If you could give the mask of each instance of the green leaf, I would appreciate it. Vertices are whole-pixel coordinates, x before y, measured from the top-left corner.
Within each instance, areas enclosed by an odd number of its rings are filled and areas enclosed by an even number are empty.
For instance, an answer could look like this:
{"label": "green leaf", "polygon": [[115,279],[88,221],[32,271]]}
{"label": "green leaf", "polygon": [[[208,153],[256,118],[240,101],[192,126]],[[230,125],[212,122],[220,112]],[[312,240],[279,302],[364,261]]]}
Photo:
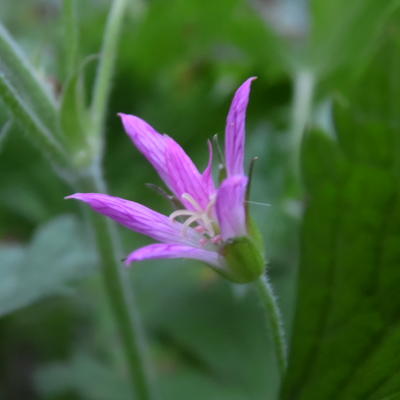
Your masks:
{"label": "green leaf", "polygon": [[[222,71],[225,79],[237,70],[241,76],[249,76],[256,70],[266,74],[269,80],[282,72],[282,49],[278,38],[268,27],[259,14],[254,11],[247,2],[235,0],[222,0],[215,2],[174,0],[170,3],[156,2],[148,3],[148,11],[138,24],[137,31],[130,41],[125,41],[121,56],[130,60],[133,69],[144,75],[146,79],[154,80],[154,76],[168,69],[172,69],[168,76],[180,80],[187,88],[195,77],[207,72],[209,67],[217,73]],[[147,50],[158,48],[157,54]],[[135,52],[130,51],[133,45]]]}
{"label": "green leaf", "polygon": [[311,67],[324,77],[341,74],[340,78],[347,79],[356,74],[373,48],[385,22],[394,10],[400,6],[399,0],[391,0],[383,3],[375,0],[354,0],[350,2],[343,0],[327,1],[311,0],[311,38],[309,42],[309,60]]}
{"label": "green leaf", "polygon": [[[35,374],[36,387],[42,396],[54,396],[73,391],[78,393],[86,400],[129,400],[133,398],[129,389],[129,385],[125,377],[114,368],[85,351],[82,351],[73,355],[68,362],[48,364],[39,368]],[[177,371],[175,376],[162,377],[160,382],[162,398],[166,400],[172,400],[189,397],[194,400],[244,400],[243,394],[236,392],[234,388],[227,387],[222,383],[214,381],[193,367],[188,366]]]}
{"label": "green leaf", "polygon": [[105,363],[82,351],[74,355],[69,362],[48,364],[43,367],[39,368],[35,375],[35,381],[39,391],[44,396],[51,396],[72,390],[78,392],[84,399],[93,400],[128,400],[132,398],[127,382]]}
{"label": "green leaf", "polygon": [[82,226],[72,216],[62,216],[51,221],[36,231],[31,242],[28,246],[15,245],[11,246],[0,245],[0,273],[2,277],[0,281],[0,316],[4,315],[31,304],[50,295],[64,293],[68,283],[74,280],[85,276],[92,271],[96,261],[95,254],[92,248],[86,244],[88,239],[84,237]]}
{"label": "green leaf", "polygon": [[8,135],[12,129],[13,125],[13,121],[11,120],[9,120],[4,123],[4,124],[0,129],[0,150],[1,150]]}
{"label": "green leaf", "polygon": [[400,212],[398,168],[400,155],[399,146],[399,118],[396,106],[400,97],[400,81],[398,77],[398,52],[394,51],[393,43],[398,43],[399,31],[389,24],[383,44],[373,58],[364,75],[356,84],[341,95],[346,105],[336,105],[336,119],[338,143],[317,131],[311,132],[306,138],[303,151],[303,166],[307,197],[307,208],[303,222],[299,284],[297,309],[292,336],[290,363],[281,398],[289,400],[337,399],[344,400],[379,400],[397,398],[400,391],[398,345],[400,341],[400,298],[399,294],[400,280]]}

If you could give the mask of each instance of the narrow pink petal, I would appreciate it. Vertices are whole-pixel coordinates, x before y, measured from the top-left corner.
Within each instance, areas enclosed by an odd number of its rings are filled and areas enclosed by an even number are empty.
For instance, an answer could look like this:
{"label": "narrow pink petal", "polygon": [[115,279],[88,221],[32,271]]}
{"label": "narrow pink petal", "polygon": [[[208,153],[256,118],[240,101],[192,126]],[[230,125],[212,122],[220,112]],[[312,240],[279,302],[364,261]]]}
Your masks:
{"label": "narrow pink petal", "polygon": [[224,180],[221,185],[217,193],[215,209],[223,240],[247,235],[245,207],[245,196],[248,178],[243,175],[235,175]]}
{"label": "narrow pink petal", "polygon": [[165,155],[166,143],[165,136],[159,133],[150,125],[148,123],[137,116],[120,113],[119,114],[126,132],[134,144],[153,166],[164,181],[167,179],[167,174],[165,160]]}
{"label": "narrow pink petal", "polygon": [[195,207],[189,202],[181,198],[182,194],[189,193],[203,209],[206,207],[209,201],[208,186],[209,182],[205,182],[200,173],[190,158],[176,141],[166,135],[162,135],[146,122],[138,117],[131,115],[120,113],[121,118],[125,129],[135,145],[153,166],[166,184],[179,200],[188,208],[193,210]]}
{"label": "narrow pink petal", "polygon": [[227,171],[227,175],[231,176],[236,174],[240,175],[244,175],[244,157],[245,135],[245,128],[246,112],[249,99],[250,89],[252,81],[257,78],[253,77],[246,80],[237,90],[232,101],[227,118],[225,136],[225,154]]}
{"label": "narrow pink petal", "polygon": [[105,194],[93,193],[77,193],[66,197],[66,199],[76,199],[84,202],[90,205],[92,209],[114,220],[124,226],[134,231],[152,238],[158,241],[172,243],[180,243],[195,246],[200,246],[201,237],[195,230],[190,228],[184,231],[182,224],[172,220],[166,216],[150,209],[138,203]]}
{"label": "narrow pink petal", "polygon": [[133,262],[151,259],[172,258],[183,258],[196,259],[218,268],[222,262],[221,258],[217,252],[205,250],[188,246],[175,244],[166,244],[156,243],[137,249],[129,255],[125,261],[125,264],[128,265]]}
{"label": "narrow pink petal", "polygon": [[209,159],[208,164],[206,168],[203,172],[202,175],[202,179],[204,184],[207,189],[208,193],[211,194],[215,192],[215,187],[212,174],[212,169],[213,153],[213,149],[211,141],[208,141],[209,155]]}
{"label": "narrow pink petal", "polygon": [[180,201],[189,209],[196,209],[192,203],[182,198],[183,194],[187,193],[197,202],[201,209],[205,209],[209,201],[209,195],[207,187],[204,183],[202,176],[190,158],[181,147],[181,146],[170,137],[166,137],[166,162],[168,173],[168,185]]}

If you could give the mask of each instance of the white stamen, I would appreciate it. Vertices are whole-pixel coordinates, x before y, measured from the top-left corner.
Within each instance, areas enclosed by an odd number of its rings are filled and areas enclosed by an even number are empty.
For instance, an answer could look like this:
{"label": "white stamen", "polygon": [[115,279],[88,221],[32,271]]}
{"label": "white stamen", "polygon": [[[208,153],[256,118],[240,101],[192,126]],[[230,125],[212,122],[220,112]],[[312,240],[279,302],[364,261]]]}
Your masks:
{"label": "white stamen", "polygon": [[212,216],[212,209],[215,204],[216,199],[216,195],[213,195],[210,200],[205,209],[202,209],[198,202],[188,193],[183,193],[181,198],[188,201],[192,205],[195,210],[189,210],[185,209],[174,211],[169,217],[172,221],[179,217],[183,217],[187,218],[183,224],[182,235],[186,236],[189,228],[195,223],[198,224],[193,229],[206,236],[200,241],[200,245],[205,245],[210,239],[217,238],[215,229],[216,223]]}
{"label": "white stamen", "polygon": [[198,216],[197,215],[193,215],[185,221],[183,225],[182,233],[185,237],[187,235],[187,231],[191,224],[192,224],[198,220]]}
{"label": "white stamen", "polygon": [[201,212],[202,211],[202,207],[199,204],[191,195],[187,193],[183,193],[181,196],[182,199],[187,200],[196,210]]}
{"label": "white stamen", "polygon": [[214,237],[215,235],[215,231],[213,227],[212,222],[210,218],[208,218],[207,214],[203,214],[201,217],[201,221],[205,226],[205,228],[210,237]]}
{"label": "white stamen", "polygon": [[171,213],[169,217],[172,221],[181,216],[192,216],[193,214],[193,212],[188,210],[177,210],[172,213]]}
{"label": "white stamen", "polygon": [[210,201],[207,206],[205,212],[206,215],[209,215],[210,211],[211,213],[212,208],[215,204],[216,200],[216,194],[213,194]]}

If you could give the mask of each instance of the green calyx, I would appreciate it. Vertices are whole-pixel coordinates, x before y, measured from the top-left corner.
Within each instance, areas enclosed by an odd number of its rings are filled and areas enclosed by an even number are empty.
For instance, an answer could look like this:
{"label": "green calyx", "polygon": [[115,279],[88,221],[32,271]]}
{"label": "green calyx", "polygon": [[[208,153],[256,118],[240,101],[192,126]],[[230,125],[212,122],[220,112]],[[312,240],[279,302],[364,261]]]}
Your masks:
{"label": "green calyx", "polygon": [[225,278],[236,283],[248,283],[253,281],[263,274],[265,267],[265,261],[263,256],[258,247],[251,237],[244,236],[242,237],[238,237],[227,241],[222,250],[222,254],[226,262],[226,269],[222,272],[220,272]]}

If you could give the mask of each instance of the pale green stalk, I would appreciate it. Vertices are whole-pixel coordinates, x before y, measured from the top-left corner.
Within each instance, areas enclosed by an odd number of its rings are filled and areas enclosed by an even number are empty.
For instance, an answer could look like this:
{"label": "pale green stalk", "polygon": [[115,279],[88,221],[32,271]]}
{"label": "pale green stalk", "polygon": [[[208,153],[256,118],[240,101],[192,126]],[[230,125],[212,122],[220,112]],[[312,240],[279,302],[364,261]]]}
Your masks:
{"label": "pale green stalk", "polygon": [[113,0],[111,9],[108,17],[103,39],[102,47],[94,85],[91,107],[91,128],[89,132],[89,140],[92,145],[95,146],[102,142],[101,138],[104,130],[105,115],[108,99],[111,89],[118,44],[122,21],[125,9],[127,4],[127,0]]}
{"label": "pale green stalk", "polygon": [[66,78],[70,77],[75,72],[78,67],[78,33],[79,31],[78,26],[76,6],[76,0],[63,0],[63,12],[64,34],[64,47],[66,66]]}
{"label": "pale green stalk", "polygon": [[0,23],[0,66],[3,71],[11,82],[12,86],[16,88],[22,97],[29,100],[29,107],[35,110],[45,126],[55,134],[57,127],[57,106],[54,99],[35,73],[35,69],[7,31]]}
{"label": "pale green stalk", "polygon": [[[113,223],[94,213],[90,213],[91,223],[93,227],[102,269],[103,280],[115,321],[118,328],[129,370],[130,377],[133,384],[134,398],[138,400],[149,400],[153,398],[150,381],[146,350],[139,314],[131,292],[127,287],[128,277],[124,276],[124,272],[119,258],[118,245]],[[127,4],[127,0],[114,0],[109,13],[103,37],[103,42],[93,90],[93,94],[90,112],[91,124],[88,133],[88,139],[91,147],[95,165],[99,162],[102,150],[104,125],[107,103],[110,94],[119,38],[123,16]],[[97,167],[84,181],[83,191],[106,193],[106,188],[101,178],[101,168]]]}
{"label": "pale green stalk", "polygon": [[285,332],[282,317],[277,300],[273,292],[273,288],[266,275],[263,275],[255,282],[262,305],[265,311],[265,315],[267,323],[271,330],[274,347],[275,352],[281,376],[284,375],[287,365],[287,346]]}

